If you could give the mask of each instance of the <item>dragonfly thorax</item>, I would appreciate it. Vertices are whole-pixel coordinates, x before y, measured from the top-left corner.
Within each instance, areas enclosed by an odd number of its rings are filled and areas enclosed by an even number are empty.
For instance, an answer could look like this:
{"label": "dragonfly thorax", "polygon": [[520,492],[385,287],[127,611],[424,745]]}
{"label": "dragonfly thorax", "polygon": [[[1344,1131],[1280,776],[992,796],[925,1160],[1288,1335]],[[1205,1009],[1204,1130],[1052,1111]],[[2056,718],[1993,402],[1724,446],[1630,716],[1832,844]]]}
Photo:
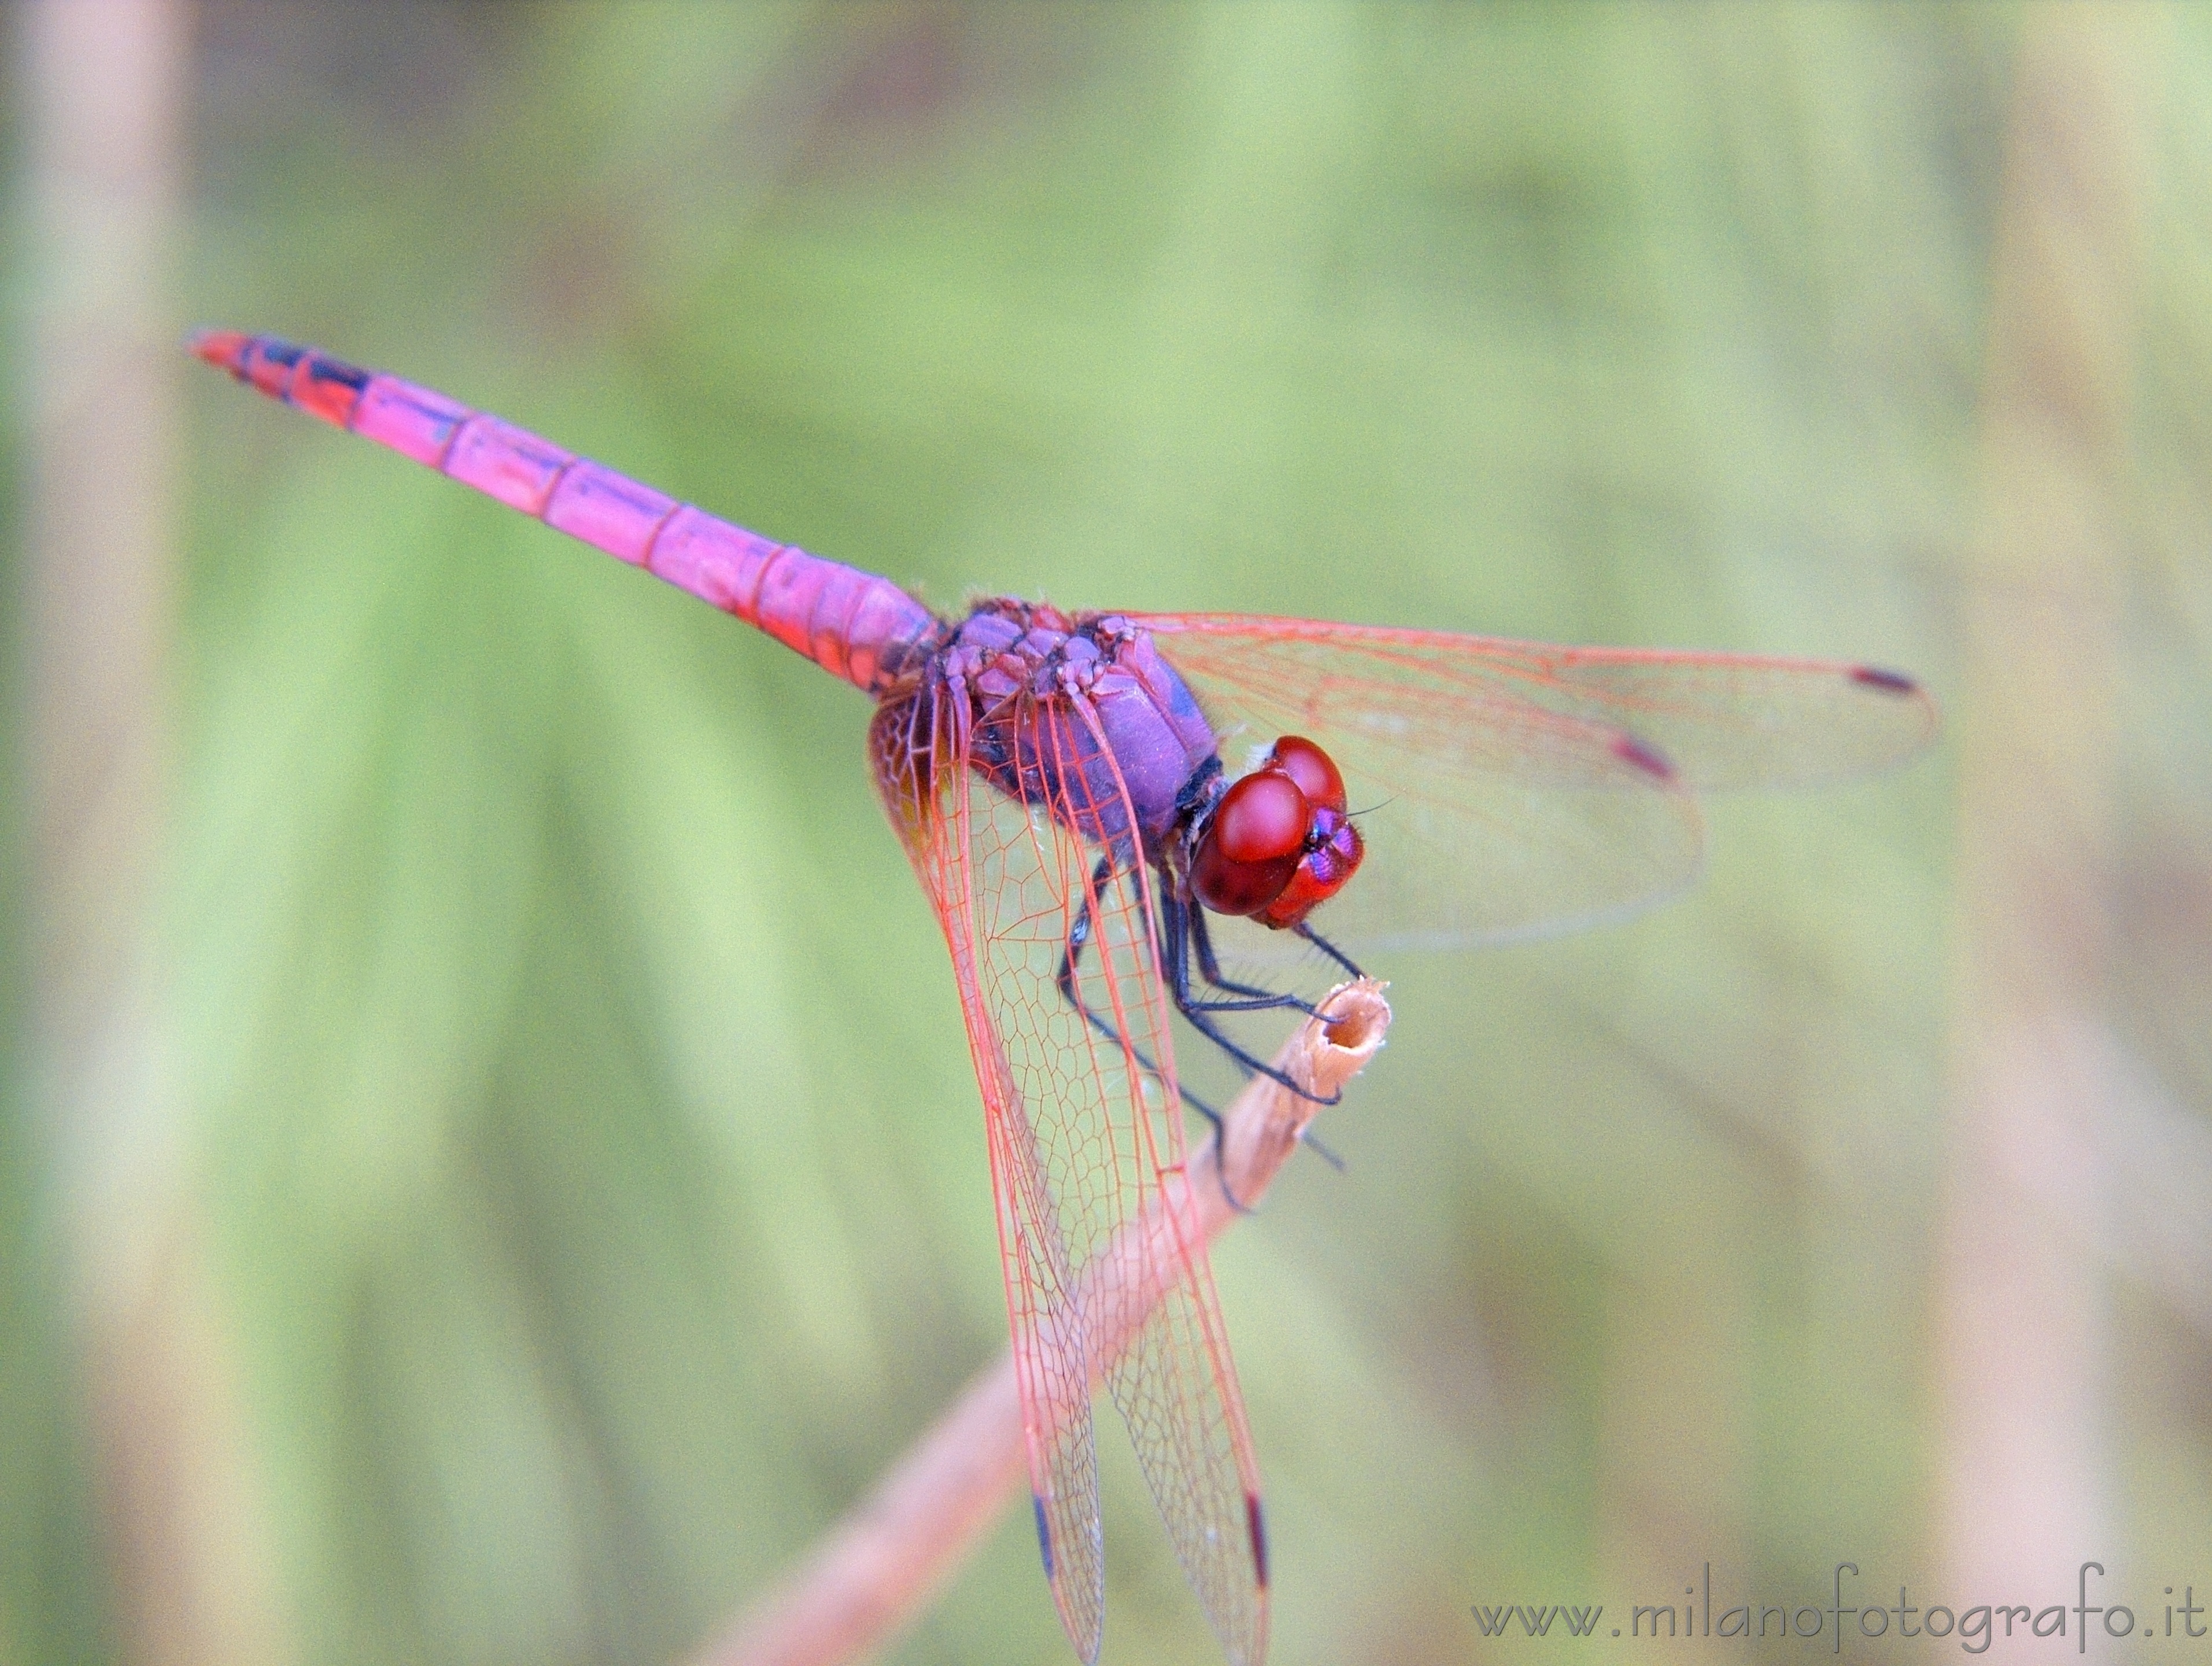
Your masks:
{"label": "dragonfly thorax", "polygon": [[1159,861],[1183,822],[1183,787],[1218,751],[1214,733],[1183,681],[1158,654],[1148,632],[1116,616],[1066,615],[1047,605],[1000,599],[981,603],[953,631],[936,656],[933,673],[968,709],[969,763],[997,789],[1020,802],[1045,808],[1053,818],[1115,854],[1117,864]]}

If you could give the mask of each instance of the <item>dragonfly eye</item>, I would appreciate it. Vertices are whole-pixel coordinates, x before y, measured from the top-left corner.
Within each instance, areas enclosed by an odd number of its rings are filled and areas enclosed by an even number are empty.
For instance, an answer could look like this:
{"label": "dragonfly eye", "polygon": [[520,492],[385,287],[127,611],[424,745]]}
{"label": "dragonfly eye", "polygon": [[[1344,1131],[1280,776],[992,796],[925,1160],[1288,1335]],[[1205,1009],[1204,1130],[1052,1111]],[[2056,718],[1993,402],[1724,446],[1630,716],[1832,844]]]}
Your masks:
{"label": "dragonfly eye", "polygon": [[1347,801],[1343,779],[1331,758],[1318,745],[1300,736],[1286,735],[1279,739],[1262,767],[1282,770],[1296,781],[1310,806],[1344,813]]}
{"label": "dragonfly eye", "polygon": [[1364,842],[1356,827],[1343,812],[1325,807],[1315,808],[1312,826],[1295,871],[1284,888],[1253,915],[1262,924],[1277,930],[1299,925],[1313,909],[1335,895],[1350,880],[1364,855]]}
{"label": "dragonfly eye", "polygon": [[1315,812],[1297,783],[1288,773],[1269,767],[1243,777],[1226,790],[1196,846],[1191,872],[1193,890],[1200,903],[1217,913],[1238,915],[1254,914],[1275,900],[1291,880],[1306,850]]}

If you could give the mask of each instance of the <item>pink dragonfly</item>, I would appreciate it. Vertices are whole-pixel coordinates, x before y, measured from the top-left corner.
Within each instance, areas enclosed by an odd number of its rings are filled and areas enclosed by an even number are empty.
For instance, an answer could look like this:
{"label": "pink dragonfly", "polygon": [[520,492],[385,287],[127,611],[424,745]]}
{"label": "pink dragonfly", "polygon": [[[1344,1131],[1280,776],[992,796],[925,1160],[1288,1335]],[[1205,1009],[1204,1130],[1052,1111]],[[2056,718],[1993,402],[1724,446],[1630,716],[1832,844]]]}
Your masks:
{"label": "pink dragonfly", "polygon": [[[1696,789],[1809,784],[1875,771],[1912,754],[1935,733],[1935,706],[1910,678],[1859,664],[1559,646],[1261,616],[1076,612],[999,598],[942,617],[887,580],[773,543],[430,391],[271,337],[208,331],[193,350],[266,394],[418,460],[748,621],[876,699],[868,749],[874,783],[946,936],[982,1100],[1040,1548],[1059,1614],[1086,1663],[1100,1648],[1104,1564],[1091,1400],[1102,1379],[1121,1413],[1183,1568],[1232,1663],[1259,1663],[1266,1650],[1268,1563],[1258,1468],[1184,1169],[1184,1105],[1169,1031],[1173,1012],[1249,1072],[1268,1070],[1222,1026],[1224,1014],[1312,1006],[1225,972],[1215,935],[1244,921],[1358,975],[1344,944],[1492,941],[1622,914],[1686,885],[1701,859]],[[1132,1229],[1152,1264],[1133,1280],[1085,1280]],[[1098,1313],[1099,1290],[1142,1291],[1143,1313]]]}

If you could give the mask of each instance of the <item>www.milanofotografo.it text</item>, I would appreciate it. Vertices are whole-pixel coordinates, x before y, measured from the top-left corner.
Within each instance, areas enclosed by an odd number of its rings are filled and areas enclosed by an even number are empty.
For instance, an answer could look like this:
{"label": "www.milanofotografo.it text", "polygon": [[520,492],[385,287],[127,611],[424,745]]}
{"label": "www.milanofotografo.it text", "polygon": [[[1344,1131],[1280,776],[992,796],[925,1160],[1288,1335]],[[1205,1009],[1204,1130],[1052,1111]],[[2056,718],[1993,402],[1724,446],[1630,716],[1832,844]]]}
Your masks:
{"label": "www.milanofotografo.it text", "polygon": [[1639,1640],[1699,1638],[1789,1639],[1805,1644],[1825,1642],[1838,1654],[1846,1639],[1951,1640],[1968,1654],[1981,1654],[2004,1639],[2069,1639],[2086,1654],[2092,1635],[2112,1639],[2142,1637],[2212,1641],[2207,1607],[2196,1602],[2193,1584],[2159,1586],[2155,1600],[2115,1601],[2102,1562],[2085,1561],[2079,1566],[2076,1593],[2069,1602],[1915,1602],[1909,1584],[1899,1584],[1896,1602],[1886,1604],[1868,1597],[1856,1563],[1835,1564],[1831,1593],[1825,1603],[1776,1603],[1714,1595],[1711,1564],[1705,1564],[1702,1582],[1685,1585],[1682,1600],[1613,1608],[1608,1622],[1607,1605],[1514,1602],[1473,1605],[1472,1613],[1479,1634],[1493,1639]]}

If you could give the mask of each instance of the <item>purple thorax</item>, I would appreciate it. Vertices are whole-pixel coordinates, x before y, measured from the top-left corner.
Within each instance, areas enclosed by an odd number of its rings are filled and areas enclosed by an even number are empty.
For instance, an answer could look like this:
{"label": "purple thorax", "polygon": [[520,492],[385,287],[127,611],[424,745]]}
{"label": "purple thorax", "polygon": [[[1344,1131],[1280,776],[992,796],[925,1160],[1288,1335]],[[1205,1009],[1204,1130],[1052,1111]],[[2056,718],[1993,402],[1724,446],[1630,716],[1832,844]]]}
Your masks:
{"label": "purple thorax", "polygon": [[1120,863],[1132,860],[1127,813],[1133,809],[1146,858],[1156,860],[1179,819],[1184,787],[1218,750],[1215,734],[1184,682],[1158,653],[1149,634],[1116,615],[1065,614],[1046,605],[997,599],[979,605],[936,654],[930,673],[963,693],[971,710],[970,763],[998,789],[1021,802],[1042,805],[1087,840],[1110,848]]}

